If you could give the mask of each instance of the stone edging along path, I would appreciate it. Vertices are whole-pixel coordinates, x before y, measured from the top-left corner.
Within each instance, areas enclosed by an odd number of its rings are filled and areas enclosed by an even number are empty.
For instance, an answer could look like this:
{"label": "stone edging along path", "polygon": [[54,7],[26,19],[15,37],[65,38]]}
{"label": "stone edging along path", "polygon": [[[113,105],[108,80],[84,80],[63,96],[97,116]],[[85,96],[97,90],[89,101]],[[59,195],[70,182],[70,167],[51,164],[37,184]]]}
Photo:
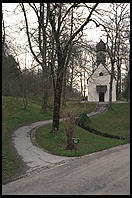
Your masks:
{"label": "stone edging along path", "polygon": [[[118,139],[123,140],[128,140],[129,143],[130,141],[130,137],[126,138],[127,137],[118,136],[105,133],[95,129],[91,128],[88,126],[83,126],[79,124],[77,125],[84,129],[88,131],[97,135],[103,136],[105,137]],[[96,115],[100,114],[107,111],[109,108],[109,103],[98,103],[96,106],[95,110],[92,112],[88,114],[86,114],[87,118],[89,118]]]}
{"label": "stone edging along path", "polygon": [[[38,128],[45,125],[52,123],[52,120],[48,120],[44,121],[40,121],[33,123],[27,124],[23,126],[21,126],[14,130],[13,131],[10,136],[11,141],[10,145],[14,152],[17,158],[22,166],[18,171],[17,175],[14,175],[13,181],[17,176],[17,178],[25,175],[29,175],[32,172],[40,170],[44,168],[48,168],[60,163],[63,163],[70,160],[71,159],[75,159],[75,157],[71,157],[59,156],[53,155],[48,152],[40,147],[36,142],[34,134],[37,129]],[[103,110],[99,111],[100,109],[95,108],[95,111],[92,112],[86,115],[89,117],[102,113],[102,111]],[[102,133],[94,129],[88,129],[89,131],[94,133],[98,133],[98,135],[102,135]],[[107,111],[106,107],[103,111]],[[12,180],[12,179],[7,180],[8,182]],[[122,138],[117,137],[120,139]],[[60,121],[62,120],[61,118]]]}
{"label": "stone edging along path", "polygon": [[95,129],[91,128],[87,126],[83,127],[85,126],[77,125],[84,129],[88,131],[97,135],[104,136],[105,137],[119,139],[124,140],[128,140],[129,142],[130,138],[129,137],[127,138],[120,136],[111,135],[106,133],[101,132]]}
{"label": "stone edging along path", "polygon": [[[78,126],[79,126],[84,129],[88,131],[97,135],[103,136],[105,137],[118,139],[123,140],[128,140],[129,143],[130,139],[128,136],[128,138],[120,136],[113,135],[105,133],[95,129],[91,128],[88,126],[82,126],[78,124]],[[102,113],[107,111],[109,108],[109,103],[97,103],[95,110],[85,116],[90,117],[91,117]],[[36,127],[35,129],[31,131],[30,138],[31,138],[32,144],[42,149],[47,152],[49,151],[47,151],[39,145],[38,144],[36,141],[35,137],[35,133],[39,127]],[[62,119],[59,120],[62,121]]]}
{"label": "stone edging along path", "polygon": [[[118,139],[123,140],[128,140],[128,142],[130,141],[130,137],[126,138],[127,137],[118,136],[105,133],[95,129],[91,128],[88,126],[82,126],[78,124],[78,126],[88,131],[97,135],[103,136],[105,137]],[[97,103],[95,110],[85,116],[90,117],[91,117],[102,113],[107,111],[109,108],[109,103]],[[31,131],[30,137],[33,145],[34,145],[42,149],[47,152],[49,151],[47,151],[39,145],[38,144],[36,141],[35,137],[35,133],[39,127],[35,127],[37,128],[33,128],[35,129]],[[62,119],[59,120],[62,121]]]}
{"label": "stone edging along path", "polygon": [[20,166],[13,175],[7,178],[3,182],[3,184],[10,182],[37,172],[41,171],[43,169],[48,168],[64,163],[69,160],[74,158],[72,157],[60,156],[54,155],[41,148],[41,147],[34,143],[34,141],[32,138],[32,133],[38,128],[45,125],[52,123],[52,120],[47,120],[43,121],[40,121],[28,124],[23,125],[9,132],[9,138],[7,139],[10,139],[9,144],[10,148],[13,152],[15,155],[17,160],[20,165]]}

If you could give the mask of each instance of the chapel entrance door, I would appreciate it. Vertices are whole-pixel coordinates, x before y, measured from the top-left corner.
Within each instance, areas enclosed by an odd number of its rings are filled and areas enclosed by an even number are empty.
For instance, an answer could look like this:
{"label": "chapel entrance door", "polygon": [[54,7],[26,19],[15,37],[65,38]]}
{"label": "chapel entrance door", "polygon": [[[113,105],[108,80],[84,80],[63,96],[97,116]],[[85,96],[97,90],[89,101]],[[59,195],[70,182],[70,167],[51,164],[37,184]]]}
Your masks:
{"label": "chapel entrance door", "polygon": [[99,92],[99,102],[104,102],[104,92]]}

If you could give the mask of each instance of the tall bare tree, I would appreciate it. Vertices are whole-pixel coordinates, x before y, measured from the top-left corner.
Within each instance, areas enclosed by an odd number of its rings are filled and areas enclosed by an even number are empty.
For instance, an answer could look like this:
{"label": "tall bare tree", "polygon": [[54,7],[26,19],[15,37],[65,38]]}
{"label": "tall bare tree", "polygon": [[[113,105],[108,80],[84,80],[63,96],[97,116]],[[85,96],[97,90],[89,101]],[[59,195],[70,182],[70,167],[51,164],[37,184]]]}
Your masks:
{"label": "tall bare tree", "polygon": [[5,40],[5,28],[3,16],[3,12],[2,15],[2,50],[4,50]]}
{"label": "tall bare tree", "polygon": [[87,18],[86,19],[80,26],[77,30],[73,30],[75,31],[71,34],[69,32],[69,36],[66,42],[62,46],[61,40],[62,32],[62,28],[64,28],[64,23],[72,8],[76,8],[76,10],[79,6],[79,3],[72,3],[68,5],[70,5],[69,8],[68,8],[64,10],[64,4],[62,3],[54,3],[50,4],[51,3],[48,4],[49,16],[48,14],[50,24],[52,29],[52,31],[54,38],[56,47],[57,59],[57,67],[56,78],[54,94],[54,102],[53,119],[52,132],[56,132],[59,131],[59,127],[60,109],[61,100],[62,86],[63,81],[64,69],[65,63],[69,47],[70,46],[72,41],[78,36],[80,32],[82,32],[84,28],[89,22],[94,11],[98,5],[98,3],[94,4],[91,8]]}
{"label": "tall bare tree", "polygon": [[[106,15],[105,19],[104,17],[98,17],[98,21],[96,18],[96,20],[91,19],[96,25],[97,27],[102,26],[104,29],[104,35],[106,36],[107,40],[106,44],[107,48],[107,52],[109,56],[111,65],[111,69],[110,88],[109,97],[110,107],[112,103],[112,92],[113,78],[115,78],[116,76],[117,82],[117,96],[118,96],[120,88],[121,74],[121,70],[122,56],[120,56],[121,46],[122,40],[122,36],[124,29],[125,24],[124,24],[127,19],[128,19],[129,22],[129,4],[127,3],[112,3],[109,5],[109,9],[108,13],[106,10],[101,9],[102,16]],[[117,69],[117,75],[115,74],[116,72]],[[128,53],[127,56],[129,55]]]}
{"label": "tall bare tree", "polygon": [[[47,4],[45,3],[40,3],[36,5],[35,3],[29,3],[30,8],[32,8],[32,9],[36,15],[37,19],[37,24],[38,28],[34,30],[36,31],[34,32],[30,32],[29,21],[28,23],[27,12],[24,3],[20,3],[20,5],[24,14],[25,21],[26,27],[26,32],[28,40],[30,50],[34,58],[39,65],[41,65],[43,72],[43,92],[42,109],[43,111],[47,111],[48,105],[48,93],[47,84],[49,75],[47,63],[47,54],[46,56],[47,48],[47,34],[46,34],[48,23],[48,13]],[[33,36],[34,38],[34,34],[35,32],[35,37],[37,40],[37,42],[35,48],[33,46],[34,41],[32,41]],[[35,51],[37,46],[38,50],[38,52]],[[38,43],[38,47],[37,45]]]}

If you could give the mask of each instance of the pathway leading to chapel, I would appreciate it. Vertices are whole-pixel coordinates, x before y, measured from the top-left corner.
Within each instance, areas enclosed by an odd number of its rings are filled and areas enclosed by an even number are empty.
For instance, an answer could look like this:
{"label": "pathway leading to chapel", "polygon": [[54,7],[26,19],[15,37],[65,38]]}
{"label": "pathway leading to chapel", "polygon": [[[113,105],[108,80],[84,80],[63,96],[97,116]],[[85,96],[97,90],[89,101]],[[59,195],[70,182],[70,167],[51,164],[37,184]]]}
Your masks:
{"label": "pathway leading to chapel", "polygon": [[[47,120],[45,121],[40,121],[26,125],[20,127],[14,131],[11,138],[12,144],[16,152],[20,158],[21,162],[23,165],[23,170],[21,174],[24,175],[30,175],[31,172],[41,170],[42,168],[46,168],[57,165],[57,164],[64,163],[72,159],[75,159],[75,157],[71,157],[59,156],[54,155],[43,149],[34,144],[33,145],[32,138],[33,131],[40,127],[48,124],[52,123],[52,120]],[[106,111],[108,106],[104,103],[102,104],[97,104],[97,105],[94,111],[88,114],[86,114],[90,117]]]}

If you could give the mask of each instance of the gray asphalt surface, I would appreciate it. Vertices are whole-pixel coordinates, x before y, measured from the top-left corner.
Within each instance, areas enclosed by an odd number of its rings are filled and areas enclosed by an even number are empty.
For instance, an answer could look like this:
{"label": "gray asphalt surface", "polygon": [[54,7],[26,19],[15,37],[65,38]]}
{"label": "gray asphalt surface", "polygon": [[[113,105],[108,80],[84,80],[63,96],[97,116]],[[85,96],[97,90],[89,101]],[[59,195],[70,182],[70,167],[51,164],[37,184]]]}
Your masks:
{"label": "gray asphalt surface", "polygon": [[64,161],[57,165],[37,172],[33,172],[30,176],[22,178],[16,181],[3,185],[2,190],[3,195],[50,195],[48,194],[55,195],[130,195],[130,144],[126,144],[109,149],[81,157]]}
{"label": "gray asphalt surface", "polygon": [[[69,157],[59,156],[53,155],[49,153],[41,148],[40,149],[37,145],[33,144],[32,139],[33,139],[32,135],[34,132],[38,127],[52,123],[52,120],[47,120],[43,121],[40,121],[20,127],[14,131],[11,139],[12,145],[20,158],[25,167],[25,169],[23,172],[23,174],[27,174],[33,171],[40,169],[44,167],[54,166],[54,164],[62,162],[65,160],[69,160],[71,158]],[[99,111],[94,111],[89,114],[86,114],[90,117],[100,113],[104,111],[105,109],[105,108],[102,103],[102,106],[97,110]]]}
{"label": "gray asphalt surface", "polygon": [[64,160],[69,159],[68,157],[60,156],[53,155],[45,151],[32,143],[32,140],[31,135],[36,128],[47,124],[52,123],[52,120],[48,120],[44,121],[41,121],[30,124],[19,128],[15,131],[14,132],[14,136],[13,134],[12,141],[13,145],[16,150],[16,151],[21,158],[21,160],[25,163],[27,168],[25,174],[26,172],[26,174],[41,168],[51,166]]}

